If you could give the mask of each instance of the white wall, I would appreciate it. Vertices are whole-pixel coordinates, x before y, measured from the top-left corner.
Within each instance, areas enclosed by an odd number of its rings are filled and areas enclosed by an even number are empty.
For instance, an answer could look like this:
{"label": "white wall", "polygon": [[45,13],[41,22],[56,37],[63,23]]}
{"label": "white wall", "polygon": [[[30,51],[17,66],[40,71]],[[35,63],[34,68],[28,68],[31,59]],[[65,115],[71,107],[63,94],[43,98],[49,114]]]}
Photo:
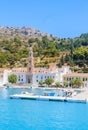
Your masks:
{"label": "white wall", "polygon": [[[40,80],[46,81],[45,80],[46,78],[51,77],[53,78],[55,82],[59,81],[60,82],[63,84],[63,76],[66,74],[71,72],[70,69],[70,67],[68,66],[62,66],[61,71],[60,71],[57,69],[56,68],[54,72],[54,69],[52,73],[41,73],[33,74],[33,84],[37,84],[37,86]],[[16,74],[18,79],[18,83],[21,84],[27,84],[28,83],[27,78],[27,74],[25,73],[19,73],[21,72],[17,73],[16,72],[13,74]],[[3,81],[3,85],[4,84],[8,83],[8,76],[11,72],[12,74],[12,71],[6,70],[4,70],[3,77],[4,78],[0,79],[2,83]]]}
{"label": "white wall", "polygon": [[26,76],[27,78],[26,74],[22,74],[18,73],[16,74],[17,76],[17,80],[18,78],[17,83],[22,84],[26,84],[27,83],[27,79]]}
{"label": "white wall", "polygon": [[8,82],[8,77],[11,71],[8,70],[4,70],[3,75],[3,84],[7,84]]}
{"label": "white wall", "polygon": [[56,74],[54,73],[49,74],[45,74],[37,73],[38,74],[34,74],[33,77],[33,84],[37,84],[38,85],[40,80],[44,81],[48,78],[50,78],[50,77],[54,79],[55,82],[56,78]]}
{"label": "white wall", "polygon": [[[26,73],[22,74],[24,73],[13,73],[13,74],[15,74],[16,75],[18,80],[17,79],[17,83],[22,84],[27,84],[27,74]],[[3,80],[3,84],[7,84],[8,82],[8,77],[11,73],[12,74],[12,72],[13,71],[5,70],[4,69],[3,77],[2,82]]]}

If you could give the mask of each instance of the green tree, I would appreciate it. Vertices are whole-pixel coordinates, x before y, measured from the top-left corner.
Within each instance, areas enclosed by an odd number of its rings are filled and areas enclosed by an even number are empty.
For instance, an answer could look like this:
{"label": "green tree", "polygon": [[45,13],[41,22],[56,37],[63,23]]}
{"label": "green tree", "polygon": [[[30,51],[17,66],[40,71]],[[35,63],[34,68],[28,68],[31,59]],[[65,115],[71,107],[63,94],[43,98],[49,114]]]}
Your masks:
{"label": "green tree", "polygon": [[68,82],[66,81],[64,81],[64,86],[67,87],[68,87]]}
{"label": "green tree", "polygon": [[70,85],[73,87],[75,84],[75,79],[71,79],[70,81]]}
{"label": "green tree", "polygon": [[63,54],[60,60],[61,64],[64,65],[65,61],[64,62],[64,57]]}
{"label": "green tree", "polygon": [[83,84],[81,79],[80,78],[76,78],[75,80],[75,84],[77,87],[81,87],[82,85]]}
{"label": "green tree", "polygon": [[10,76],[9,74],[8,81],[11,83],[16,83],[17,81],[17,76],[15,74],[11,74]]}
{"label": "green tree", "polygon": [[45,81],[45,82],[48,86],[52,84],[54,81],[52,78],[47,78]]}
{"label": "green tree", "polygon": [[39,83],[41,86],[45,83],[41,80],[40,79]]}
{"label": "green tree", "polygon": [[55,83],[56,87],[60,87],[60,82],[59,81]]}

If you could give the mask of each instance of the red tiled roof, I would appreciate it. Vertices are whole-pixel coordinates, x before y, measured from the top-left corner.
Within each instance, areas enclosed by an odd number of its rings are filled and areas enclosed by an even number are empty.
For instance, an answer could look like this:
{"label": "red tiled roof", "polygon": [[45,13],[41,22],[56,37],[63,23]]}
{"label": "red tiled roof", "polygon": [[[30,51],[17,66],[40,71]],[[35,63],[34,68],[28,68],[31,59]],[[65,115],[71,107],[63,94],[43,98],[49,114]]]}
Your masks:
{"label": "red tiled roof", "polygon": [[63,75],[66,77],[69,76],[73,77],[77,76],[75,77],[88,77],[88,73],[69,73],[71,74],[67,74]]}
{"label": "red tiled roof", "polygon": [[33,71],[35,73],[52,73],[54,71],[55,73],[55,69],[47,68],[49,69],[45,68],[34,68]]}
{"label": "red tiled roof", "polygon": [[11,69],[5,68],[0,68],[0,72],[2,70],[9,70]]}
{"label": "red tiled roof", "polygon": [[27,72],[27,68],[13,68],[12,71],[15,72],[25,72],[23,73]]}

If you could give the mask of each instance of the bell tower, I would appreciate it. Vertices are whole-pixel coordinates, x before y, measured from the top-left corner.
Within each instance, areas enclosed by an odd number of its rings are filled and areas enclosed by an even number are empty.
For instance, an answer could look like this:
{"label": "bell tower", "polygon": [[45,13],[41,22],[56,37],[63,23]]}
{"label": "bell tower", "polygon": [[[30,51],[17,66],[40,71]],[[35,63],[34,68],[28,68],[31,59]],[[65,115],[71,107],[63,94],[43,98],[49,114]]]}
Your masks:
{"label": "bell tower", "polygon": [[34,63],[33,60],[34,60],[33,56],[33,52],[32,47],[29,48],[29,52],[28,65],[28,72],[31,74],[33,74]]}
{"label": "bell tower", "polygon": [[27,67],[28,73],[28,83],[32,83],[33,85],[33,76],[34,64],[33,52],[32,47],[29,47],[29,52],[28,65],[28,69]]}

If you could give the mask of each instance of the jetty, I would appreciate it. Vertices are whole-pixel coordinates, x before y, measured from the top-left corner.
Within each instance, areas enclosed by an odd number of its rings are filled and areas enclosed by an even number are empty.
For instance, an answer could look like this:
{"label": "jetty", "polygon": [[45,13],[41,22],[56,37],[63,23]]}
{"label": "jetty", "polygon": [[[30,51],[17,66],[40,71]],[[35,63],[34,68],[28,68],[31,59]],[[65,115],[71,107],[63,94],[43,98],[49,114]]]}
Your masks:
{"label": "jetty", "polygon": [[36,100],[41,100],[45,101],[43,100],[47,101],[45,100],[50,101],[56,101],[67,102],[82,103],[87,103],[88,101],[88,90],[84,91],[78,94],[74,94],[74,92],[71,96],[67,97],[69,96],[57,96],[53,95],[55,96],[52,96],[48,95],[50,96],[46,95],[38,95],[31,93],[25,92],[25,93],[10,95],[11,100],[12,99],[21,99]]}

